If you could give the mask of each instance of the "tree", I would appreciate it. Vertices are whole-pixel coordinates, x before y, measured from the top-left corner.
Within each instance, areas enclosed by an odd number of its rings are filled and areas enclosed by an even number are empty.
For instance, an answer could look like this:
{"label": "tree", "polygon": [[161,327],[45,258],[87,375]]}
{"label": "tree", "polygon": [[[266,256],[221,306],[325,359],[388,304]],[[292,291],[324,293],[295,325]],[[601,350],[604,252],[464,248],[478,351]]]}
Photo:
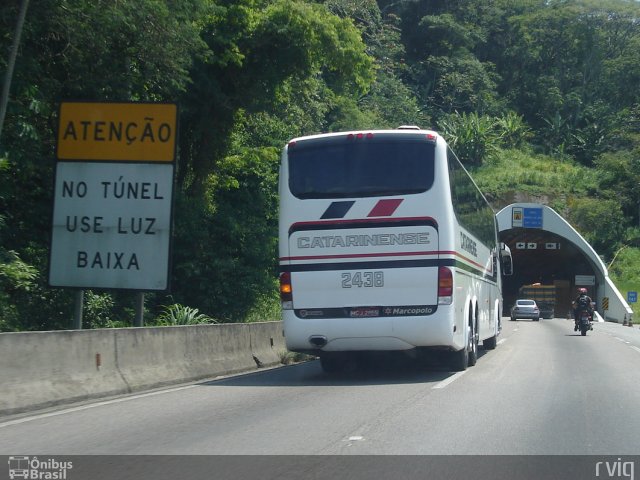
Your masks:
{"label": "tree", "polygon": [[617,202],[625,218],[629,219],[631,224],[635,226],[640,225],[639,211],[640,205],[640,151],[621,151],[603,154],[596,162],[600,186],[605,195]]}
{"label": "tree", "polygon": [[[204,48],[194,21],[206,6],[207,0],[189,0],[177,3],[167,0],[122,1],[118,2],[78,0],[42,0],[28,11],[11,89],[0,154],[7,166],[0,174],[0,208],[6,225],[1,234],[0,252],[4,252],[3,265],[20,266],[19,271],[33,273],[28,289],[11,287],[16,281],[3,282],[4,295],[0,303],[14,312],[11,329],[44,329],[69,327],[73,302],[69,291],[49,289],[46,284],[57,114],[58,104],[65,99],[116,100],[174,100],[189,82],[188,71],[193,59]],[[4,2],[0,8],[0,71],[4,66],[19,2]],[[17,257],[8,258],[6,252],[15,252]]]}
{"label": "tree", "polygon": [[177,204],[176,240],[174,246],[173,297],[179,303],[196,307],[202,312],[225,321],[241,321],[254,304],[255,299],[266,292],[275,292],[277,265],[277,174],[279,163],[278,149],[244,149],[240,154],[227,157],[218,162],[216,173],[208,177],[205,194],[200,200],[180,193]]}
{"label": "tree", "polygon": [[625,229],[628,224],[623,215],[619,204],[614,200],[607,200],[600,198],[575,198],[570,204],[569,221],[601,255],[610,258],[620,245],[620,240],[624,238]]}
{"label": "tree", "polygon": [[443,115],[455,112],[476,112],[480,114],[497,115],[502,108],[496,94],[496,87],[499,79],[491,62],[481,60],[477,53],[487,49],[487,30],[470,11],[479,12],[478,2],[466,0],[458,0],[454,2],[431,1],[427,2],[403,2],[390,4],[384,7],[391,9],[401,17],[402,38],[406,48],[411,74],[410,83],[415,86],[421,108],[425,110],[437,121]]}
{"label": "tree", "polygon": [[395,128],[400,125],[407,124],[430,126],[430,116],[420,108],[413,90],[403,80],[409,78],[409,70],[405,60],[405,50],[400,37],[399,18],[392,14],[383,17],[379,7],[375,1],[329,0],[325,3],[332,12],[341,17],[351,19],[359,29],[368,52],[374,60],[376,69],[376,77],[367,94],[355,100],[351,98],[340,99],[337,103],[338,108],[333,109],[329,130],[351,130],[361,128]]}
{"label": "tree", "polygon": [[523,114],[526,121],[539,133],[538,137],[546,143],[546,151],[560,151],[572,154],[580,161],[588,165],[601,153],[611,147],[612,133],[615,129],[615,112],[623,107],[638,103],[638,89],[627,87],[639,82],[638,44],[640,33],[637,23],[640,6],[624,1],[582,1],[553,2],[509,19],[510,43],[506,45],[503,62],[498,63],[498,73],[502,79],[499,90],[509,96],[514,109]]}
{"label": "tree", "polygon": [[475,113],[467,114],[460,114],[456,113],[442,118],[439,123],[439,128],[463,164],[476,167],[481,166],[486,159],[492,155],[497,149],[499,136],[495,120],[487,116],[481,116]]}
{"label": "tree", "polygon": [[329,88],[339,93],[357,97],[367,89],[373,79],[372,60],[366,53],[358,32],[350,21],[329,14],[324,6],[293,0],[278,0],[272,3],[262,3],[255,0],[240,0],[236,2],[221,2],[212,14],[202,19],[203,38],[210,51],[196,63],[192,72],[193,83],[183,98],[184,109],[181,148],[182,155],[179,185],[187,187],[191,196],[201,196],[207,176],[215,172],[216,164],[229,151],[231,135],[240,111],[256,112],[268,108],[283,92],[283,87],[292,85],[305,86],[301,80],[316,76],[322,78]]}

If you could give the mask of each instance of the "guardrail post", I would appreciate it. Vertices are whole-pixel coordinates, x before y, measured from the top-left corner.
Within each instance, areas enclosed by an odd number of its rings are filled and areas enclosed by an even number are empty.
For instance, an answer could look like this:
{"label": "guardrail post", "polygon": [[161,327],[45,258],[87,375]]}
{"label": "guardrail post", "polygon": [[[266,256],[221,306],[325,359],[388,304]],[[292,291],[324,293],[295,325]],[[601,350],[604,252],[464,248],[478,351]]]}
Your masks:
{"label": "guardrail post", "polygon": [[84,290],[78,290],[75,292],[75,296],[74,315],[72,328],[77,330],[82,329],[83,309],[84,294]]}
{"label": "guardrail post", "polygon": [[137,327],[143,327],[144,323],[144,293],[139,291],[136,295],[135,309],[135,313],[134,326]]}

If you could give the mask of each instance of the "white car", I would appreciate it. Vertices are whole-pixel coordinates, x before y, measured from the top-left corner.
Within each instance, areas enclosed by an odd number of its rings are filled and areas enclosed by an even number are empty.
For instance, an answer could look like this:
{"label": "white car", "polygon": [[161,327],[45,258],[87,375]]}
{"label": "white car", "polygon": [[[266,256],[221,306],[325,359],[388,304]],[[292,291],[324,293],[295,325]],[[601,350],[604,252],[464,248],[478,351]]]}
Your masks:
{"label": "white car", "polygon": [[530,319],[534,321],[539,321],[540,317],[540,310],[538,306],[534,300],[528,299],[518,299],[514,304],[511,310],[511,321],[514,321],[518,319]]}

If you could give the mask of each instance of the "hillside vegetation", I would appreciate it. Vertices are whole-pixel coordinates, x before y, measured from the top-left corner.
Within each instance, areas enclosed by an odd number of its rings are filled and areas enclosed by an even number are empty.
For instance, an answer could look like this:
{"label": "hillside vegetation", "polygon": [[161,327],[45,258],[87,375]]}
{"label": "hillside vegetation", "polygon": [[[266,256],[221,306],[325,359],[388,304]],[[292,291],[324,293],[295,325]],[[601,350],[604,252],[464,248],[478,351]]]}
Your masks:
{"label": "hillside vegetation", "polygon": [[[146,294],[146,324],[250,321],[277,317],[277,184],[278,152],[288,139],[304,134],[351,129],[393,128],[406,123],[442,131],[497,210],[517,199],[540,201],[553,207],[583,234],[611,266],[611,273],[623,291],[640,289],[640,3],[629,0],[427,0],[407,3],[388,0],[122,0],[43,0],[29,7],[17,56],[4,126],[0,132],[0,331],[58,329],[70,327],[74,292],[47,287],[47,275],[58,106],[62,100],[178,102],[180,110],[171,293]],[[86,293],[84,321],[87,328],[129,325],[133,316],[134,294],[124,291]],[[7,71],[20,1],[0,5],[0,71]]]}

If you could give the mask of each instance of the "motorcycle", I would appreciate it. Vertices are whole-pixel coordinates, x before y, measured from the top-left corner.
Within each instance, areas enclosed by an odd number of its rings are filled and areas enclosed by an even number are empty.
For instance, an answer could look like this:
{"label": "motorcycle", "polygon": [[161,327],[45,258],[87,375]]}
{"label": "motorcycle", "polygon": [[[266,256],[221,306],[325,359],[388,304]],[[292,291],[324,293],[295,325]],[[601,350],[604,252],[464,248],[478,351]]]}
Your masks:
{"label": "motorcycle", "polygon": [[593,330],[592,323],[592,319],[590,314],[586,311],[582,311],[579,315],[579,329],[582,336],[586,336],[587,331]]}

